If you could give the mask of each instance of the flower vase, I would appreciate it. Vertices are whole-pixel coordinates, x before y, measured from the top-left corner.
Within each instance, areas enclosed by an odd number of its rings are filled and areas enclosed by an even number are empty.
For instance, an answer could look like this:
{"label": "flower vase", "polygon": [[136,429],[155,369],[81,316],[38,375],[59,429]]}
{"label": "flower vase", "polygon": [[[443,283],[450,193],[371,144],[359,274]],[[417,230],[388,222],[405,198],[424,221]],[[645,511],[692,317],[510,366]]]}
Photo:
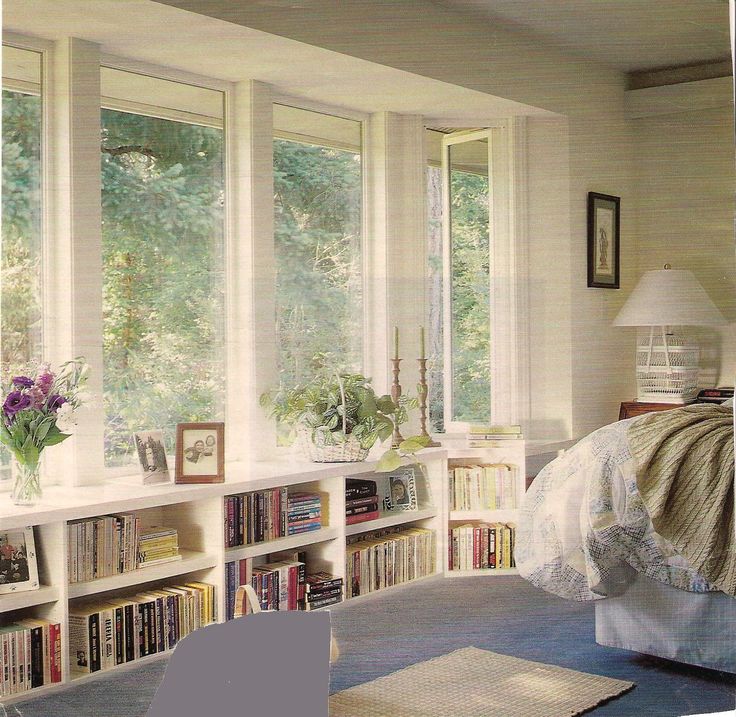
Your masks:
{"label": "flower vase", "polygon": [[31,506],[35,504],[40,500],[42,493],[40,481],[40,459],[35,463],[25,463],[14,460],[12,471],[13,482],[12,499],[15,504],[21,506]]}

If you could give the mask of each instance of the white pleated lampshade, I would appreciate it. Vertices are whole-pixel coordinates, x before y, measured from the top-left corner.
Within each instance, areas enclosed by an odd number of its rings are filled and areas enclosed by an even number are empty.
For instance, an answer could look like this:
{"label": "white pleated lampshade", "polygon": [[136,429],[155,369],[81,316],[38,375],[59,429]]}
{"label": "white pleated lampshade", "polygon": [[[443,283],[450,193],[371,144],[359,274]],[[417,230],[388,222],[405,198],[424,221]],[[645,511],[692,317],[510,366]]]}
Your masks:
{"label": "white pleated lampshade", "polygon": [[726,323],[725,319],[691,271],[665,268],[646,272],[642,277],[613,322],[617,326],[661,326],[716,325]]}

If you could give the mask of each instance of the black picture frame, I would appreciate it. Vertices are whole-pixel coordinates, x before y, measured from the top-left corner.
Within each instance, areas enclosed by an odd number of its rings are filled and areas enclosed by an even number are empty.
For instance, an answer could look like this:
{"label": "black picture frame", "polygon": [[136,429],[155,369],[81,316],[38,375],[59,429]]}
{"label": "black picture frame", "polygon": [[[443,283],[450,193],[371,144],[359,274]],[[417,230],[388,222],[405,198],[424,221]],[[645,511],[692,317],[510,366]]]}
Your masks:
{"label": "black picture frame", "polygon": [[588,216],[588,265],[588,287],[616,289],[620,289],[620,197],[589,191],[587,208]]}

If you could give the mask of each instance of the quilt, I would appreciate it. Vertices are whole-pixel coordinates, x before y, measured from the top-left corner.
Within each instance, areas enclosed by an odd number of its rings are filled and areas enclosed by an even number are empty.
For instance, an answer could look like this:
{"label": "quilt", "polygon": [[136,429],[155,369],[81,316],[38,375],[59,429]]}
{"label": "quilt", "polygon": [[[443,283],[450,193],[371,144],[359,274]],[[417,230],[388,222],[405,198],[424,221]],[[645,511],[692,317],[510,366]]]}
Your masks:
{"label": "quilt", "polygon": [[637,467],[627,435],[630,424],[642,418],[637,417],[606,426],[590,434],[572,448],[543,468],[526,494],[516,531],[515,560],[520,574],[533,584],[563,598],[581,601],[601,599],[624,591],[634,570],[660,582],[692,592],[707,592],[719,589],[701,575],[676,551],[671,543],[656,532],[637,487]]}

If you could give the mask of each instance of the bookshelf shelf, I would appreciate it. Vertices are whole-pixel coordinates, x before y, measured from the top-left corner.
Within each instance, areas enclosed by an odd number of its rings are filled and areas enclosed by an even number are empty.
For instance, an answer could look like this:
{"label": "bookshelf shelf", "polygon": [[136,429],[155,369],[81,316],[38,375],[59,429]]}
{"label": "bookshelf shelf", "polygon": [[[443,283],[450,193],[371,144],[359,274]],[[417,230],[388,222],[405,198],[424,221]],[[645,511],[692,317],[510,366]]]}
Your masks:
{"label": "bookshelf shelf", "polygon": [[324,527],[317,530],[248,545],[226,548],[225,553],[226,562],[262,556],[268,554],[302,547],[336,539],[339,535],[338,528]]}
{"label": "bookshelf shelf", "polygon": [[16,610],[45,604],[55,602],[59,599],[60,593],[59,588],[55,586],[41,585],[38,590],[30,591],[17,592],[0,595],[0,614]]}
{"label": "bookshelf shelf", "polygon": [[128,587],[140,584],[162,580],[192,572],[215,567],[218,561],[216,555],[197,552],[181,549],[180,553],[183,559],[166,563],[141,568],[128,572],[84,582],[72,583],[68,586],[68,595],[70,599],[87,596]]}
{"label": "bookshelf shelf", "polygon": [[170,657],[173,652],[172,648],[164,651],[149,655],[102,670],[97,671],[89,674],[80,672],[71,672],[70,683],[77,683],[89,680],[93,680],[116,674],[140,667],[150,663],[159,661]]}
{"label": "bookshelf shelf", "polygon": [[518,516],[518,509],[483,509],[479,510],[468,510],[450,511],[449,516],[449,522],[455,522],[481,521],[490,522],[504,522],[515,521]]}
{"label": "bookshelf shelf", "polygon": [[[0,707],[7,707],[15,703],[44,696],[68,687],[69,682],[58,682],[56,683],[39,686],[27,691],[10,695],[0,697]],[[8,715],[15,714],[22,714],[22,712],[7,712]],[[1,710],[0,714],[4,714]]]}
{"label": "bookshelf shelf", "polygon": [[482,575],[496,576],[507,575],[518,575],[518,570],[515,568],[500,568],[498,569],[481,569],[459,570],[448,570],[445,574],[445,576],[450,578],[459,577],[468,577]]}
{"label": "bookshelf shelf", "polygon": [[438,512],[436,508],[432,507],[428,507],[413,511],[391,512],[382,512],[380,518],[346,526],[345,531],[346,536],[350,536],[416,521],[434,518]]}

